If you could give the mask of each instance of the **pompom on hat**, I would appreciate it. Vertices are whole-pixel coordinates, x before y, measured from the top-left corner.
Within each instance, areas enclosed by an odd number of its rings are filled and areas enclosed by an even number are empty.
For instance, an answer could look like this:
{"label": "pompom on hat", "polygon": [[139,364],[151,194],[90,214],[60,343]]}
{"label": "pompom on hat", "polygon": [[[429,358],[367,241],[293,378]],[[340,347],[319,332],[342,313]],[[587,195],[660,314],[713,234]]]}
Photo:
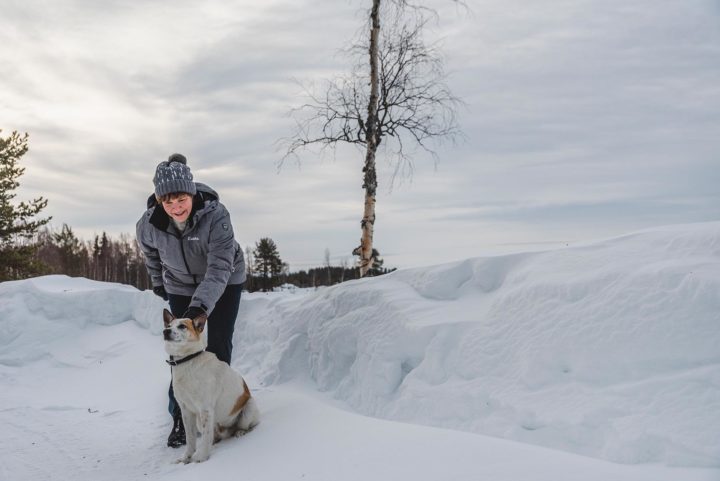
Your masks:
{"label": "pompom on hat", "polygon": [[187,165],[187,161],[186,157],[178,153],[173,153],[167,160],[158,164],[153,181],[155,188],[155,194],[158,198],[171,193],[187,193],[194,196],[196,192],[196,186],[193,180],[193,176],[190,169]]}

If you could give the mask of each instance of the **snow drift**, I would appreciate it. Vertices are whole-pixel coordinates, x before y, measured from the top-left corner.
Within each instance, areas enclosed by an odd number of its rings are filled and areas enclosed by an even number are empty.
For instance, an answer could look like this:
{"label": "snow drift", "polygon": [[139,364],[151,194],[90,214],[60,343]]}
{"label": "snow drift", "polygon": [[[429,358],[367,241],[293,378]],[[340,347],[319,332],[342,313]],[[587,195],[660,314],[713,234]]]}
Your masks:
{"label": "snow drift", "polygon": [[663,462],[669,465],[720,466],[720,222],[653,229],[601,242],[551,251],[472,259],[452,264],[398,271],[380,278],[350,282],[297,298],[254,299],[243,303],[236,339],[237,364],[268,384],[307,378],[354,410],[372,416],[469,431],[531,443],[623,463]]}
{"label": "snow drift", "polygon": [[[652,463],[696,467],[720,467],[720,222],[659,228],[605,241],[550,251],[472,259],[452,264],[404,270],[379,278],[359,280],[322,290],[246,295],[236,326],[234,365],[261,388],[291,381],[323,391],[349,409],[371,416],[485,434],[623,463]],[[76,384],[95,382],[77,368],[101,360],[124,390],[152,358],[151,385],[166,383],[161,345],[154,335],[134,343],[122,341],[94,352],[93,345],[108,338],[92,329],[118,329],[118,339],[137,338],[135,331],[160,333],[162,301],[150,293],[123,286],[52,276],[0,284],[3,318],[0,333],[0,378],[3,404],[18,406],[37,395],[33,382],[51,385],[54,410],[71,404],[67,378],[54,384],[53,373],[67,371]],[[68,343],[61,339],[73,339],[79,352],[67,353]],[[35,380],[18,384],[18,369]],[[120,396],[117,404],[127,403],[131,393]],[[161,426],[153,441],[162,445]],[[104,395],[102,403],[113,403],[113,396]],[[163,402],[160,389],[154,401]],[[138,394],[136,403],[148,401]]]}

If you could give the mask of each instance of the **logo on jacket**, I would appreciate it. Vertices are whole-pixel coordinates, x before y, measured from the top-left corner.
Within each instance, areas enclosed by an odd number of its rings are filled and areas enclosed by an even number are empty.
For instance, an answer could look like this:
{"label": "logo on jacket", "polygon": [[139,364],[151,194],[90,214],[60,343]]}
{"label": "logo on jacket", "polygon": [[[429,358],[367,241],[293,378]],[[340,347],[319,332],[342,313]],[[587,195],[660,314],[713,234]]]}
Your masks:
{"label": "logo on jacket", "polygon": [[187,240],[190,241],[198,241],[201,239],[198,237],[188,237]]}

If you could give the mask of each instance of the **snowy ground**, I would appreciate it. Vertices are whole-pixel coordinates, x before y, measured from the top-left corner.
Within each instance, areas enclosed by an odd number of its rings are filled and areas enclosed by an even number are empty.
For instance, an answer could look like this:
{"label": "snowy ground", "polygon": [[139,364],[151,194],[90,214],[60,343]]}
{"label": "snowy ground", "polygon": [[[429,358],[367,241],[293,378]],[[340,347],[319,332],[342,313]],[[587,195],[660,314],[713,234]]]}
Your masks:
{"label": "snowy ground", "polygon": [[263,423],[250,435],[218,444],[207,463],[185,466],[171,463],[181,453],[163,446],[170,424],[165,409],[169,374],[160,336],[162,300],[129,287],[57,276],[0,284],[0,434],[0,481],[47,480],[166,480],[185,480],[217,476],[259,480],[525,480],[720,480],[720,222],[663,228],[553,251],[473,259],[454,264],[405,270],[380,278],[353,282],[322,290],[248,295],[243,301],[236,332],[234,367],[245,374],[263,412]]}

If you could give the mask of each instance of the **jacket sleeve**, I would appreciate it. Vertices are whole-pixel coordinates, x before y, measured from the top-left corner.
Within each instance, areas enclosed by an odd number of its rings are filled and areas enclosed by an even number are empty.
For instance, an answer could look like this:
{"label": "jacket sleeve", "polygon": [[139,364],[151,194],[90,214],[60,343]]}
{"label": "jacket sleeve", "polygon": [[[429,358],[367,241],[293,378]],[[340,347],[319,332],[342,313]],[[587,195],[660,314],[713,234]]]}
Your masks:
{"label": "jacket sleeve", "polygon": [[234,266],[235,249],[234,235],[229,213],[223,209],[220,213],[214,217],[211,224],[207,258],[207,269],[204,278],[198,286],[192,298],[190,306],[200,307],[210,314],[224,291],[233,272]]}
{"label": "jacket sleeve", "polygon": [[152,287],[163,286],[162,273],[162,266],[158,250],[154,246],[149,230],[146,214],[136,223],[136,237],[137,243],[144,256],[144,260],[147,271],[151,278]]}

